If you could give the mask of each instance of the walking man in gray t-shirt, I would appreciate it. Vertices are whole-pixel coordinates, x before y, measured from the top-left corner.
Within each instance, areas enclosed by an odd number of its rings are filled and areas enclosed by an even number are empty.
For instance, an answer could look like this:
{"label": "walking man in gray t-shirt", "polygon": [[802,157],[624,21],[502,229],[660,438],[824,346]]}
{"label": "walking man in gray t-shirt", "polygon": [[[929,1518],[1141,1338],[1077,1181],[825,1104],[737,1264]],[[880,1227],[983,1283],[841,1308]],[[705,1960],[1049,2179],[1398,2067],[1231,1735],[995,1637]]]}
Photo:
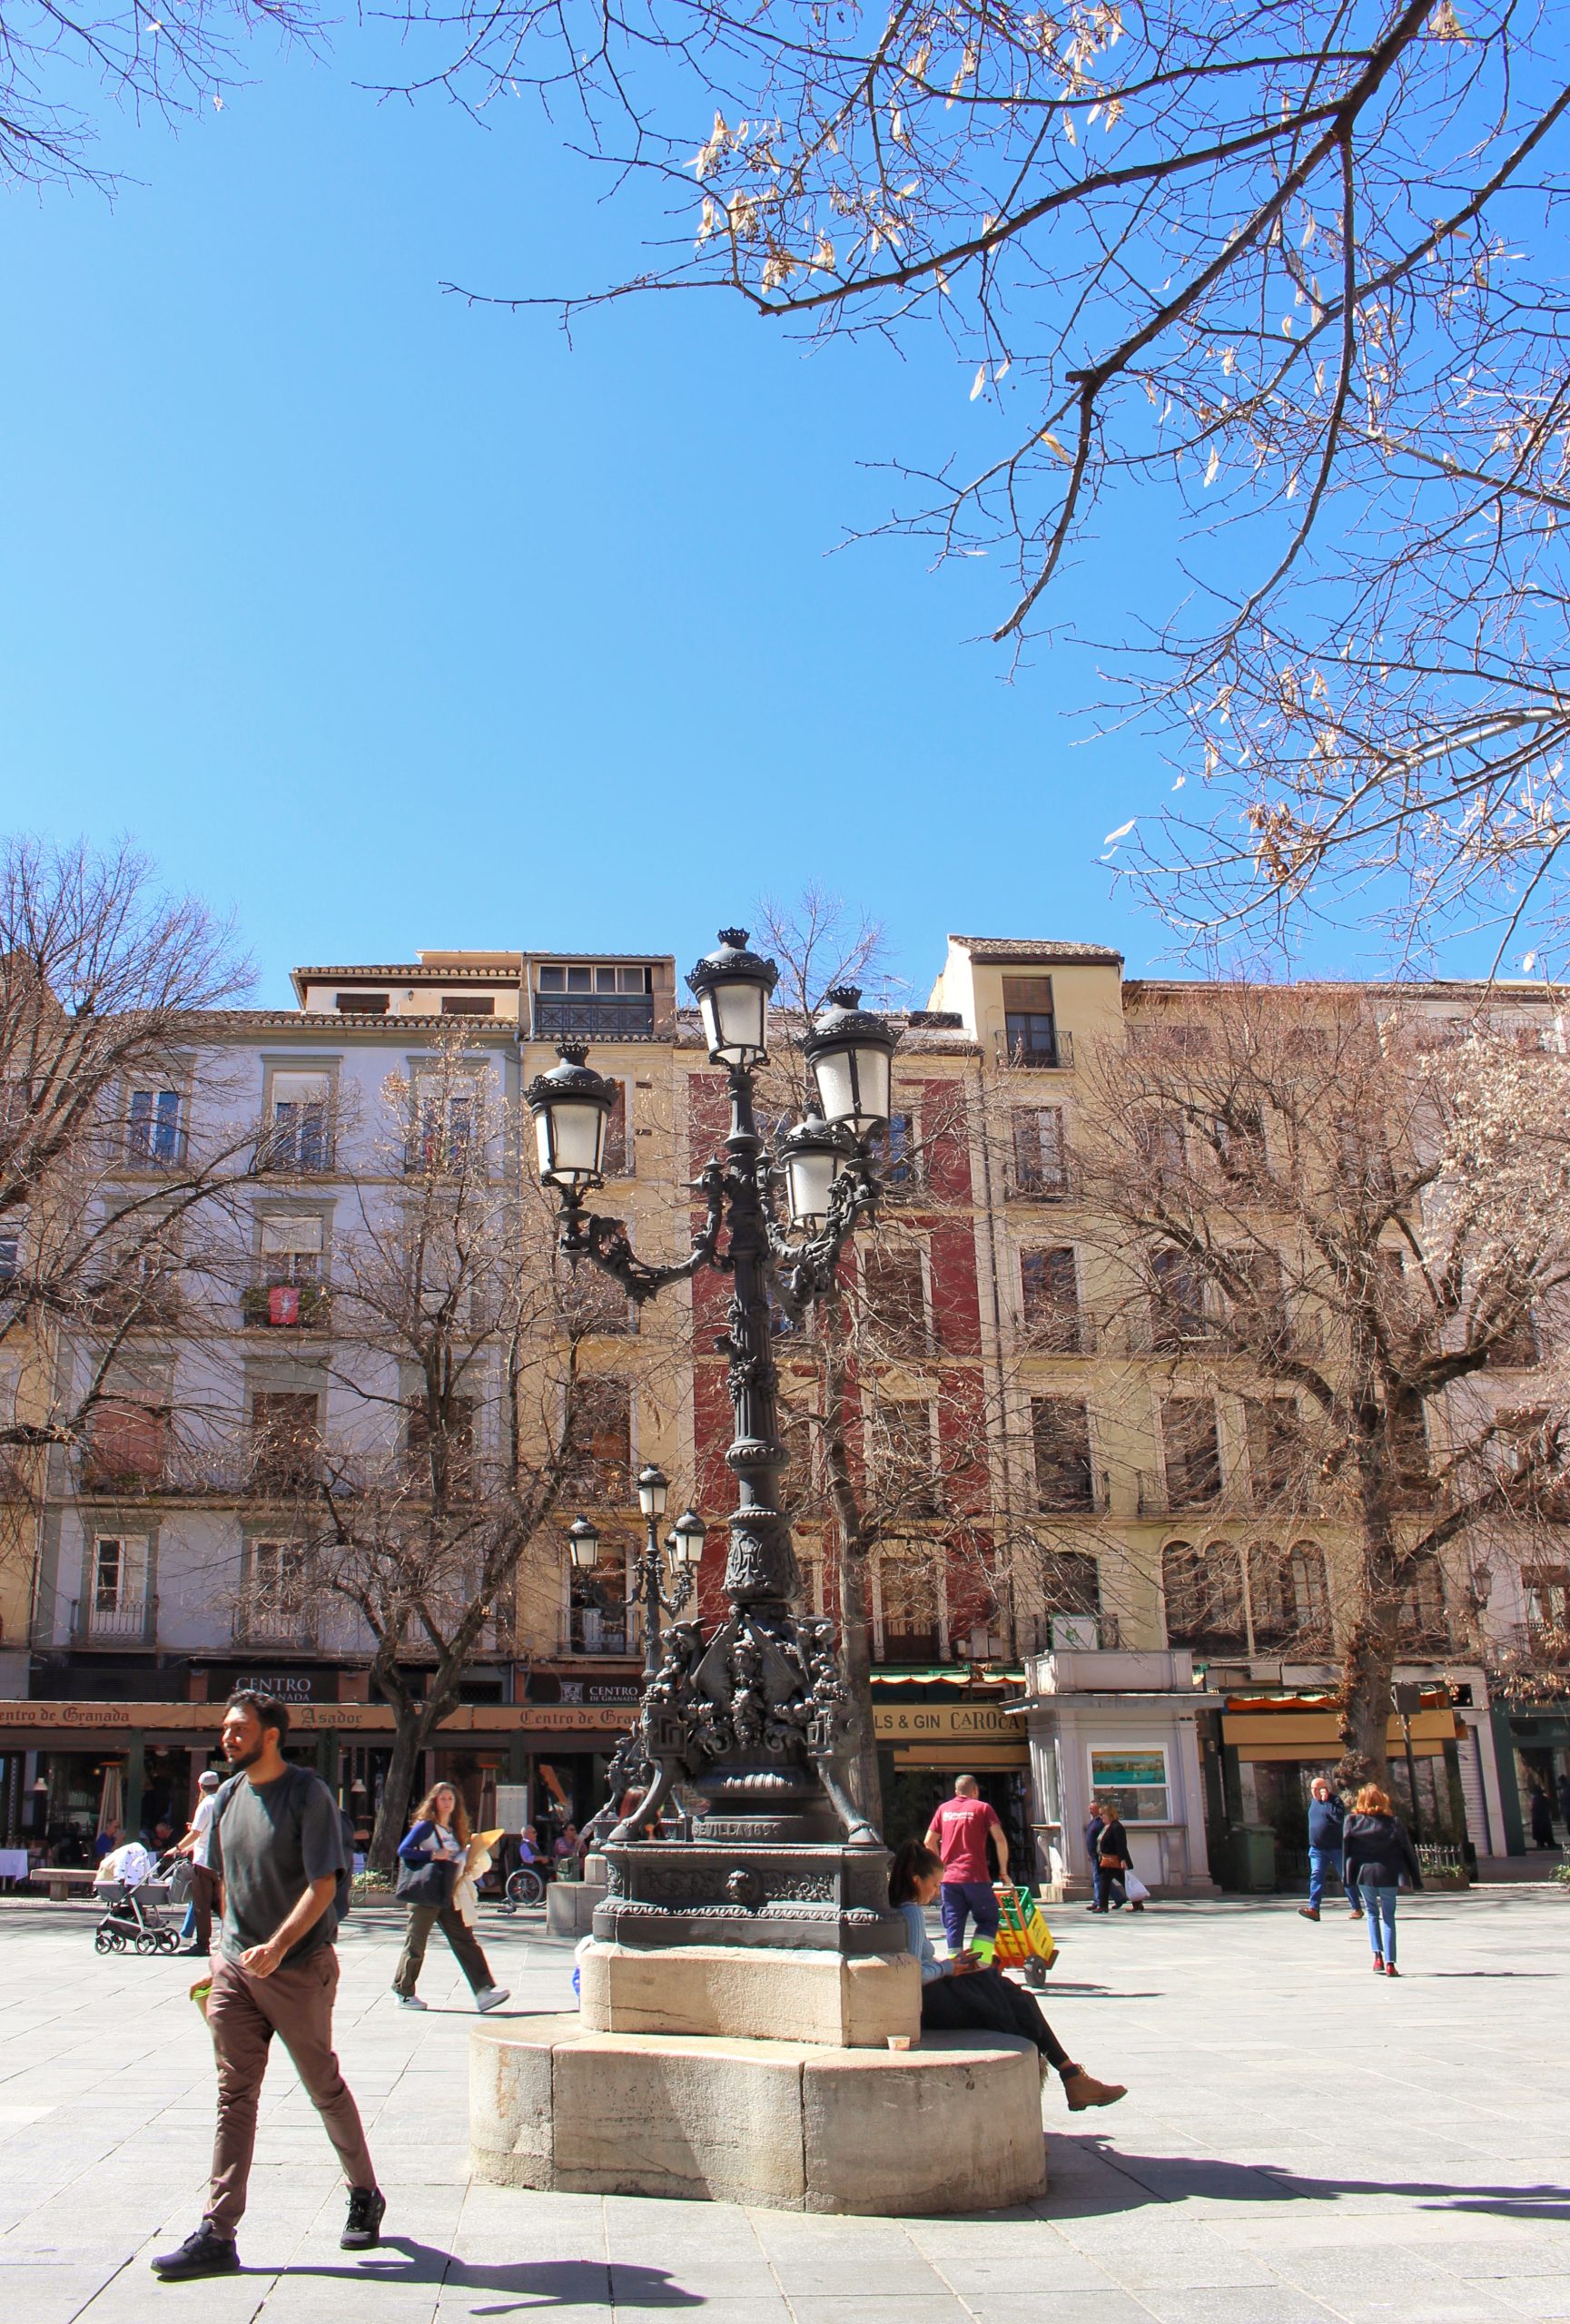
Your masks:
{"label": "walking man in gray t-shirt", "polygon": [[153,2269],[165,2281],[232,2272],[240,2267],[234,2232],[244,2208],[261,2090],[273,2034],[281,2038],[337,2151],[351,2192],[341,2249],[368,2250],[378,2242],[384,2209],[358,2112],[332,2048],[331,2014],[338,1977],[335,1896],[339,1875],[349,1870],[339,1809],[325,1783],[281,1757],[289,1716],[284,1704],[246,1689],[231,1698],[222,1726],[222,1748],[234,1775],[216,1796],[209,1859],[223,1886],[222,1933],[206,2012],[217,2057],[219,2104],[210,2197],[202,2224],[178,2250],[155,2257]]}

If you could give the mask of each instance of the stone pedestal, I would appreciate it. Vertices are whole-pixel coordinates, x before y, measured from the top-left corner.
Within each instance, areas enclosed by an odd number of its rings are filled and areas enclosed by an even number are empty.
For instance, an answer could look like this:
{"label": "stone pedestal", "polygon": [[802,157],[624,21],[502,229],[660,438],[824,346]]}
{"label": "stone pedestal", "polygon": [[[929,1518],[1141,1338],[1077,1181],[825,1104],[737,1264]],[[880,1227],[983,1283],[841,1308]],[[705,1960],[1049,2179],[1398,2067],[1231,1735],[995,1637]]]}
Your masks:
{"label": "stone pedestal", "polygon": [[574,2015],[479,2023],[470,2033],[471,2164],[476,2177],[489,2183],[540,2190],[707,2199],[805,2211],[890,2216],[985,2211],[1035,2201],[1046,2189],[1038,2059],[1032,2044],[1002,2036],[930,2034],[911,2052],[837,2049],[801,2043],[588,2032]]}
{"label": "stone pedestal", "polygon": [[[880,1845],[853,1846],[783,1837],[758,1843],[743,1822],[716,1816],[700,1820],[690,1841],[641,1841],[606,1846],[608,1894],[593,1915],[594,1935],[602,1942],[647,1951],[717,1945],[737,1949],[833,1951],[848,1956],[889,1955],[904,1950],[903,1923],[887,1903],[888,1854]],[[780,1817],[776,1827],[783,1834],[793,1821],[807,1820]]]}
{"label": "stone pedestal", "polygon": [[546,1894],[546,1926],[548,1935],[575,1941],[591,1932],[595,1910],[607,1896],[606,1883],[586,1879],[574,1882],[557,1880],[548,1885]]}
{"label": "stone pedestal", "polygon": [[597,1940],[579,1959],[581,2022],[585,2031],[748,2038],[766,2025],[769,2040],[884,2050],[890,2035],[920,2039],[920,1971],[913,1955],[848,1956],[836,1952],[705,1945],[669,1947],[655,1953]]}

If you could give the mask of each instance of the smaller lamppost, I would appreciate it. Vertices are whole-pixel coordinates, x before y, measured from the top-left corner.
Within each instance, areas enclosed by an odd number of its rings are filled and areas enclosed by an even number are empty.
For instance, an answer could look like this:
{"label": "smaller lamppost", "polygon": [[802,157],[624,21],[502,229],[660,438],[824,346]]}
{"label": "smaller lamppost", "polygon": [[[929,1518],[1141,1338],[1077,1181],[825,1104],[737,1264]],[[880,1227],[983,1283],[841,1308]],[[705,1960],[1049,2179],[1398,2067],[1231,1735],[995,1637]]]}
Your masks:
{"label": "smaller lamppost", "polygon": [[[637,1491],[647,1529],[645,1548],[635,1562],[630,1590],[625,1601],[627,1608],[643,1605],[646,1678],[657,1670],[659,1662],[659,1614],[662,1610],[673,1617],[686,1607],[692,1596],[696,1571],[702,1561],[707,1531],[702,1517],[690,1506],[677,1518],[663,1551],[658,1537],[658,1520],[663,1516],[668,1495],[668,1481],[657,1467],[649,1463],[638,1473]],[[595,1573],[600,1556],[600,1535],[591,1521],[580,1514],[567,1530],[569,1556],[574,1569],[586,1579]],[[670,1583],[667,1588],[664,1558],[670,1560]]]}

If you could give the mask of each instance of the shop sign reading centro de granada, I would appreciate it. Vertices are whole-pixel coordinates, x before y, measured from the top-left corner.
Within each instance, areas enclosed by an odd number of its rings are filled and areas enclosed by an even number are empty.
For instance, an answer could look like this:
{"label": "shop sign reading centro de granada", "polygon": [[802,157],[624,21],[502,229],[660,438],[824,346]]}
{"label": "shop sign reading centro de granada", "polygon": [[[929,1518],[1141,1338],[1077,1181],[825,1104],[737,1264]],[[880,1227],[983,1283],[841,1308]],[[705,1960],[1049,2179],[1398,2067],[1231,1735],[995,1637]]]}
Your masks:
{"label": "shop sign reading centro de granada", "polygon": [[996,1704],[875,1704],[873,1713],[874,1733],[879,1740],[972,1739],[1018,1743],[1022,1739],[1021,1721]]}

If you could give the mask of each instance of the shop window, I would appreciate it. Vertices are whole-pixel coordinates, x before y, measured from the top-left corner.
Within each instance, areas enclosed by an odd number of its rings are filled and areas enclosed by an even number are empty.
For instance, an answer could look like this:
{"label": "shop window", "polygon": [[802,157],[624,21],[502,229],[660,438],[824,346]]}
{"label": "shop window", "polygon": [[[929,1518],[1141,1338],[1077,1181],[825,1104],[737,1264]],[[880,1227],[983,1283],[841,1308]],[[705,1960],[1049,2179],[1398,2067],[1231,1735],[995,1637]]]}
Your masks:
{"label": "shop window", "polygon": [[1092,1797],[1114,1807],[1124,1824],[1169,1821],[1170,1817],[1168,1780],[1164,1751],[1157,1750],[1091,1750],[1090,1757]]}

